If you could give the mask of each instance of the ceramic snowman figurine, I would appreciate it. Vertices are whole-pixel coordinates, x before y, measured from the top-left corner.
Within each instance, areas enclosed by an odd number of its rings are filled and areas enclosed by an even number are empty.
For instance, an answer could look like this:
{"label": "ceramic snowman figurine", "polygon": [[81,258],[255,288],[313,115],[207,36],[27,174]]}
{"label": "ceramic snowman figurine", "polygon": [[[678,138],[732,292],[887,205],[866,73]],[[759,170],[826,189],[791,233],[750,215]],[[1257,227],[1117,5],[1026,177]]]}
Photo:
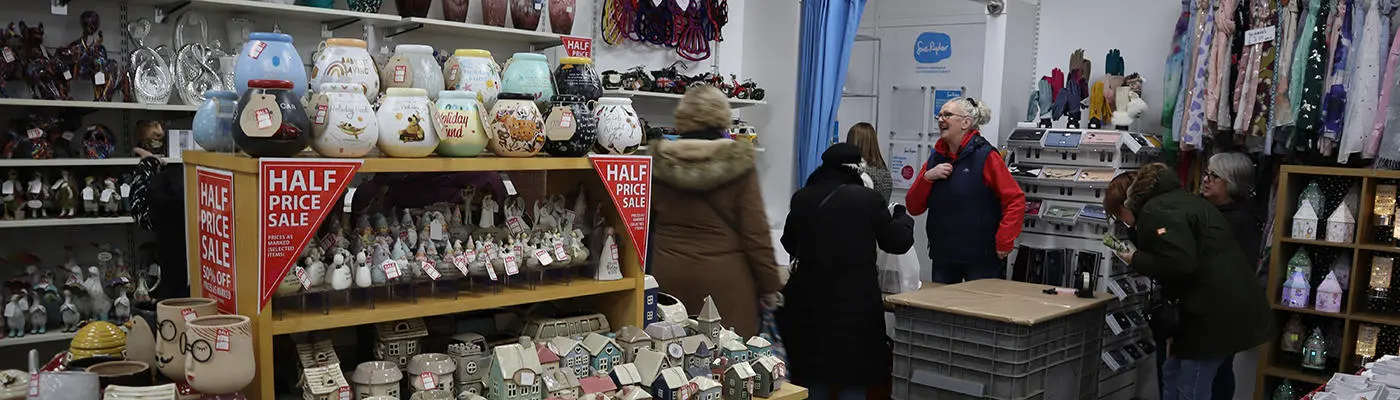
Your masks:
{"label": "ceramic snowman figurine", "polygon": [[107,178],[103,183],[103,187],[100,196],[103,214],[107,216],[117,216],[119,212],[122,199],[121,195],[117,190],[115,178]]}
{"label": "ceramic snowman figurine", "polygon": [[372,269],[365,250],[361,249],[355,257],[355,264],[356,268],[354,276],[354,283],[356,287],[363,288],[368,287],[373,284],[372,273]]}
{"label": "ceramic snowman figurine", "polygon": [[112,301],[105,292],[101,283],[101,275],[97,266],[93,266],[88,269],[89,274],[83,284],[91,301],[92,307],[92,319],[99,321],[107,321],[109,313],[112,307]]}
{"label": "ceramic snowman figurine", "polygon": [[25,328],[27,320],[26,309],[21,307],[21,295],[12,293],[9,303],[5,306],[4,315],[8,332],[8,337],[23,337],[25,333]]}
{"label": "ceramic snowman figurine", "polygon": [[130,300],[127,296],[127,292],[126,285],[118,285],[117,290],[118,295],[114,302],[113,311],[115,324],[120,325],[125,324],[128,319],[129,321],[131,314],[131,307]]}
{"label": "ceramic snowman figurine", "polygon": [[65,289],[63,292],[64,301],[60,308],[60,313],[64,327],[63,332],[72,332],[76,331],[81,320],[81,314],[77,306],[72,303],[72,294],[71,290]]}
{"label": "ceramic snowman figurine", "polygon": [[334,255],[331,268],[329,275],[329,283],[333,290],[344,290],[350,288],[353,280],[351,268],[346,263],[348,256],[348,250],[342,249],[338,249]]}
{"label": "ceramic snowman figurine", "polygon": [[40,298],[36,296],[33,300],[31,305],[28,310],[29,320],[30,334],[41,334],[46,333],[48,317],[47,311]]}

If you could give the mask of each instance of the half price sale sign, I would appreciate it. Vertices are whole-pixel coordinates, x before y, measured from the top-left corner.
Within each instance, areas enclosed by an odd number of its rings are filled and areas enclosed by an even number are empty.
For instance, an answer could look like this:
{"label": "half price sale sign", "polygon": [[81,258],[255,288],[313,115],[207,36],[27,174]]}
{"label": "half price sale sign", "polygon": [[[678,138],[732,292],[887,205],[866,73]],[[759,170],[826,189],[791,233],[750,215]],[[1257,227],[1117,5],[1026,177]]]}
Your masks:
{"label": "half price sale sign", "polygon": [[337,202],[362,164],[361,160],[291,159],[264,158],[259,160],[260,167],[259,188],[260,213],[259,220],[260,268],[260,309],[266,305],[275,289],[295,264],[298,257],[322,222],[333,208],[338,206]]}
{"label": "half price sale sign", "polygon": [[595,155],[589,156],[596,173],[600,176],[626,228],[642,265],[645,265],[648,242],[648,232],[650,211],[652,158],[648,156],[614,155]]}
{"label": "half price sale sign", "polygon": [[200,278],[203,297],[216,300],[218,309],[223,313],[237,314],[235,271],[233,208],[233,177],[232,172],[202,167],[197,167],[196,183],[198,192],[197,206]]}

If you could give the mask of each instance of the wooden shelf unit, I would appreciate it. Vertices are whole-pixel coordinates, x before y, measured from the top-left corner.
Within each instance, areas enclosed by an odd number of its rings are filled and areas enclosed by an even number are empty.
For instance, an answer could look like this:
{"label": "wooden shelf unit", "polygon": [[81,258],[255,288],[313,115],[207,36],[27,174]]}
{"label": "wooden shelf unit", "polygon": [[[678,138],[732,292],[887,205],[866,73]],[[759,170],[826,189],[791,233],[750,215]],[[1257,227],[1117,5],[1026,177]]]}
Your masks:
{"label": "wooden shelf unit", "polygon": [[[578,277],[568,283],[543,283],[532,289],[516,286],[499,290],[479,287],[470,292],[460,292],[456,298],[439,290],[438,297],[426,296],[420,287],[417,303],[405,298],[377,300],[372,310],[368,305],[333,306],[328,314],[285,310],[273,311],[271,302],[265,307],[259,308],[259,204],[258,159],[240,155],[187,151],[183,153],[186,182],[186,222],[189,247],[188,261],[192,295],[201,296],[198,231],[196,168],[203,167],[231,171],[233,175],[234,207],[235,300],[239,313],[252,318],[254,353],[257,369],[254,380],[243,392],[252,400],[275,400],[274,386],[273,337],[278,335],[368,324],[408,318],[455,314],[498,307],[568,299],[586,304],[588,308],[606,314],[612,326],[643,325],[643,269],[631,240],[626,240],[626,228],[613,207],[602,207],[619,236],[618,244],[624,280],[600,282]],[[585,183],[591,199],[611,205],[610,199],[587,158],[444,158],[431,157],[418,159],[366,158],[359,173],[386,172],[541,171],[544,175],[545,193],[566,193]],[[802,397],[774,397],[794,400]],[[799,392],[805,398],[805,388]]]}
{"label": "wooden shelf unit", "polygon": [[[1279,170],[1274,225],[1269,260],[1267,295],[1276,317],[1274,322],[1280,335],[1289,319],[1295,314],[1302,314],[1309,331],[1320,320],[1341,320],[1343,325],[1342,352],[1335,359],[1339,370],[1329,369],[1325,372],[1305,371],[1295,363],[1282,361],[1277,337],[1270,339],[1261,353],[1254,398],[1269,398],[1279,379],[1288,379],[1298,383],[1323,385],[1334,372],[1355,373],[1355,346],[1359,327],[1363,324],[1400,326],[1400,315],[1377,314],[1366,310],[1364,293],[1369,281],[1371,256],[1378,253],[1392,253],[1400,255],[1400,247],[1372,242],[1374,197],[1376,186],[1384,181],[1400,181],[1400,171],[1285,165]],[[1353,179],[1361,188],[1361,196],[1356,216],[1356,235],[1349,242],[1334,242],[1291,238],[1291,228],[1299,194],[1310,180],[1319,177],[1339,177]],[[1300,309],[1279,305],[1288,262],[1299,247],[1336,251],[1352,254],[1352,264],[1342,311],[1338,313],[1321,312],[1312,308]],[[1324,234],[1327,215],[1319,215],[1319,237]],[[1301,392],[1312,391],[1310,387],[1294,386]],[[1312,265],[1315,271],[1319,268],[1330,268],[1330,265]]]}

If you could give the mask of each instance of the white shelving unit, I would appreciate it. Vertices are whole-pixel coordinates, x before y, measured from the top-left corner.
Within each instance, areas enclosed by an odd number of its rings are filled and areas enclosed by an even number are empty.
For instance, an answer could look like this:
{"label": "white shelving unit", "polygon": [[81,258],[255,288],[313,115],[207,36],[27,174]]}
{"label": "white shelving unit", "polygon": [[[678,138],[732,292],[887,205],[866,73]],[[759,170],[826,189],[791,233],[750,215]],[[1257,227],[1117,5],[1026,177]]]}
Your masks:
{"label": "white shelving unit", "polygon": [[41,343],[70,340],[75,337],[76,332],[64,332],[60,331],[51,331],[41,334],[29,334],[22,337],[6,337],[0,340],[0,348],[16,346],[23,346]]}
{"label": "white shelving unit", "polygon": [[[109,225],[122,224],[129,224],[134,223],[134,219],[129,216],[122,216],[118,217],[102,217],[80,218],[34,218],[19,220],[0,220],[0,229],[13,228],[48,227],[71,226]],[[1,342],[9,339],[0,339]]]}
{"label": "white shelving unit", "polygon": [[[624,90],[605,90],[605,96],[615,96],[630,97],[637,101],[644,101],[656,103],[668,103],[672,106],[680,101],[684,96],[680,94],[660,93],[646,91]],[[767,105],[765,101],[741,99],[730,98],[729,101],[731,108],[739,108],[757,105]]]}
{"label": "white shelving unit", "polygon": [[173,105],[167,104],[163,105],[119,102],[108,102],[65,100],[51,100],[16,98],[0,98],[0,107],[62,108],[102,110],[154,111],[167,112],[193,112],[197,110],[198,105]]}

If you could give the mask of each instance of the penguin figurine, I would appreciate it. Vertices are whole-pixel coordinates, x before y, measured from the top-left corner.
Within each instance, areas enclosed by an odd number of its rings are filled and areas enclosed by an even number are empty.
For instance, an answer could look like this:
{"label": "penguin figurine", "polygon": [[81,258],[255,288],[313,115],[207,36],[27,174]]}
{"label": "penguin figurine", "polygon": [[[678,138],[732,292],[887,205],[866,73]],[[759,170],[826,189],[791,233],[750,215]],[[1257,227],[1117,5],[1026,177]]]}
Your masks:
{"label": "penguin figurine", "polygon": [[363,288],[368,287],[373,284],[372,273],[372,269],[365,250],[363,249],[356,254],[354,262],[356,267],[354,278],[354,283],[356,287]]}
{"label": "penguin figurine", "polygon": [[65,289],[63,292],[64,301],[60,308],[60,313],[64,327],[63,332],[74,332],[78,329],[78,325],[81,321],[82,317],[80,312],[76,305],[72,304],[72,290]]}

